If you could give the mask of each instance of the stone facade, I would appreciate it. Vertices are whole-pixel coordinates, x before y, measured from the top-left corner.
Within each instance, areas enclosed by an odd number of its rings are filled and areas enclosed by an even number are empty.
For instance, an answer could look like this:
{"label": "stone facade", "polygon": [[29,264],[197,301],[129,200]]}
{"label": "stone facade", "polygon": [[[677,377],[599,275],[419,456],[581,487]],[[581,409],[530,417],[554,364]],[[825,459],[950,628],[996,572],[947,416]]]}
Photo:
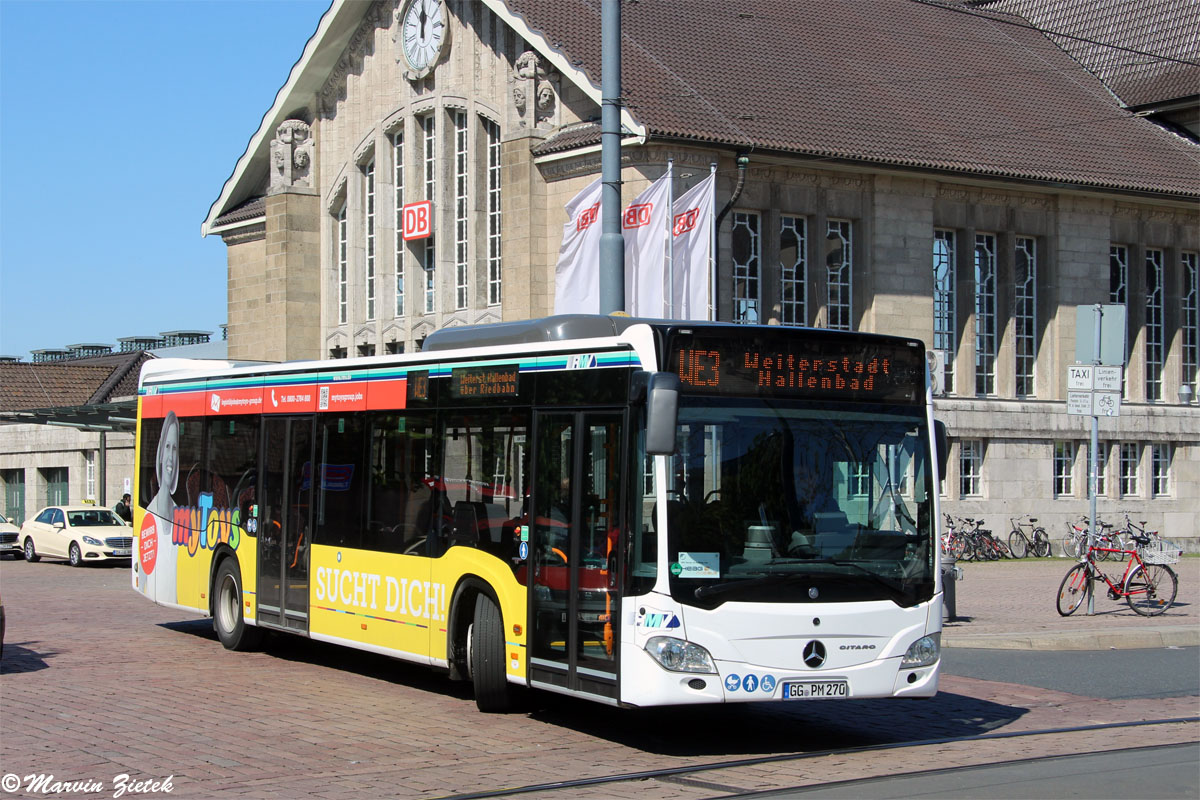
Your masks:
{"label": "stone facade", "polygon": [[31,518],[50,501],[48,483],[66,472],[66,503],[96,502],[111,508],[121,498],[127,480],[132,488],[134,475],[134,443],[132,434],[112,433],[105,434],[102,453],[99,433],[38,425],[3,425],[0,441],[0,510],[18,524]]}
{"label": "stone facade", "polygon": [[[952,387],[935,403],[955,442],[944,487],[947,513],[984,517],[992,528],[1007,531],[1008,517],[1031,513],[1053,532],[1086,510],[1086,418],[1066,415],[1065,371],[1075,354],[1075,305],[1113,302],[1116,249],[1124,254],[1123,301],[1128,307],[1129,363],[1121,417],[1100,424],[1109,453],[1101,514],[1116,522],[1124,510],[1175,537],[1200,536],[1200,412],[1176,399],[1185,371],[1185,294],[1196,289],[1186,261],[1200,251],[1200,216],[1194,204],[1090,190],[1035,188],[1014,182],[847,168],[775,157],[768,165],[751,159],[743,187],[718,233],[717,319],[836,326],[915,337],[944,352]],[[538,156],[534,148],[565,128],[600,116],[592,95],[545,60],[486,6],[470,2],[451,3],[449,44],[429,74],[412,80],[395,35],[401,3],[387,0],[365,12],[321,88],[276,131],[261,191],[267,197],[264,219],[220,230],[229,246],[230,357],[273,359],[352,357],[414,350],[429,333],[442,327],[543,316],[553,312],[555,262],[568,200],[600,173],[598,147]],[[659,139],[623,149],[623,197],[627,203],[674,160],[679,194],[718,165],[718,209],[733,196],[739,177],[736,152]],[[1162,358],[1147,358],[1147,263],[1161,260]],[[432,201],[432,238],[405,241],[397,235],[399,204]],[[1137,488],[1122,480],[1121,442],[1136,449]],[[944,302],[942,340],[936,337],[935,296]],[[1157,399],[1148,398],[1148,374],[1161,370]],[[1068,464],[1054,456],[1063,449],[1075,453]]]}

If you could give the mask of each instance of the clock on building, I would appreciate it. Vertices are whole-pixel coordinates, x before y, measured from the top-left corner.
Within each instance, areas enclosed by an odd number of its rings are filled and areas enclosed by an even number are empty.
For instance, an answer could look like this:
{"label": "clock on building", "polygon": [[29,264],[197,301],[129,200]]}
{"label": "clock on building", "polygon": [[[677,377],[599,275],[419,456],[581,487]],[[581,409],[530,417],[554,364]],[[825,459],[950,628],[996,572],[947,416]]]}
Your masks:
{"label": "clock on building", "polygon": [[449,29],[444,0],[407,0],[400,19],[401,27],[401,45],[405,60],[415,73],[414,77],[422,77],[430,72],[440,56],[448,40]]}

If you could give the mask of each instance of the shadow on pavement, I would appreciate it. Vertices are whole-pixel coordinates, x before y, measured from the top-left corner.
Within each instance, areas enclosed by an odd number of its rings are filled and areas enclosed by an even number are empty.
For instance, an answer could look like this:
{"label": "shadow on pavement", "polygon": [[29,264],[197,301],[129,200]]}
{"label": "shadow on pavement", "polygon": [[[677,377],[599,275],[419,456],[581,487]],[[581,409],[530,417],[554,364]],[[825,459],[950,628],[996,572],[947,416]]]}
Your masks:
{"label": "shadow on pavement", "polygon": [[942,692],[933,699],[860,700],[764,705],[759,704],[619,710],[565,698],[537,696],[543,702],[532,718],[648,752],[675,757],[743,756],[753,754],[782,754],[980,734],[999,729],[1021,718],[1028,709]]}
{"label": "shadow on pavement", "polygon": [[51,667],[46,661],[58,655],[58,651],[47,651],[43,652],[33,649],[26,645],[34,645],[38,642],[23,642],[19,643],[7,642],[4,646],[3,657],[0,661],[0,675],[40,671]]}
{"label": "shadow on pavement", "polygon": [[[516,711],[532,721],[571,730],[650,753],[676,757],[735,757],[782,754],[973,735],[1001,729],[1022,717],[1028,709],[945,692],[931,699],[892,699],[697,706],[648,709],[618,709],[578,699],[539,691],[521,693]],[[429,668],[380,655],[276,633],[267,637],[260,652],[283,661],[327,667],[453,699],[471,701],[474,695],[470,682],[454,682]],[[217,642],[209,619],[161,624],[166,629]]]}

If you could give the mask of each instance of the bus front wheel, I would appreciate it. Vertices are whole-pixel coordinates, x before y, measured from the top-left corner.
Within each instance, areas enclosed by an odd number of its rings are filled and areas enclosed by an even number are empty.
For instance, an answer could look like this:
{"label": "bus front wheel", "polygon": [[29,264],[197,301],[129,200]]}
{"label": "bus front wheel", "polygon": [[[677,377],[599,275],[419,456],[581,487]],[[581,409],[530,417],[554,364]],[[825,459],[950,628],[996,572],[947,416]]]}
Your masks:
{"label": "bus front wheel", "polygon": [[261,632],[258,628],[247,625],[244,618],[240,570],[234,558],[226,558],[219,566],[214,580],[213,595],[214,599],[213,620],[214,629],[223,646],[228,650],[243,651],[256,648],[261,640]]}
{"label": "bus front wheel", "polygon": [[477,706],[480,711],[491,713],[505,712],[511,708],[512,700],[505,670],[503,624],[500,612],[495,602],[486,594],[480,594],[476,597],[473,621],[468,634],[468,660]]}

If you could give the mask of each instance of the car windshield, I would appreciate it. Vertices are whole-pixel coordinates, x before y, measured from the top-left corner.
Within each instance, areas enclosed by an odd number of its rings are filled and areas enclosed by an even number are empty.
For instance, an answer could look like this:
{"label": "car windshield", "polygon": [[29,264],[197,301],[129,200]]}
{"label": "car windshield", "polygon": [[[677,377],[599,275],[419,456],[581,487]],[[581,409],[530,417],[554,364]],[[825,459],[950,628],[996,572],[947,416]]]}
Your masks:
{"label": "car windshield", "polygon": [[[810,403],[772,403],[749,406],[727,400],[686,399],[680,406],[677,454],[669,458],[668,541],[672,595],[681,602],[710,607],[729,600],[768,602],[890,600],[907,607],[932,597],[934,562],[932,517],[934,480],[929,454],[927,427],[922,408],[861,405],[833,407]],[[645,509],[648,525],[653,527],[654,509]]]}
{"label": "car windshield", "polygon": [[104,509],[88,509],[90,510],[72,511],[68,512],[68,522],[71,527],[110,526],[123,524],[110,510]]}

